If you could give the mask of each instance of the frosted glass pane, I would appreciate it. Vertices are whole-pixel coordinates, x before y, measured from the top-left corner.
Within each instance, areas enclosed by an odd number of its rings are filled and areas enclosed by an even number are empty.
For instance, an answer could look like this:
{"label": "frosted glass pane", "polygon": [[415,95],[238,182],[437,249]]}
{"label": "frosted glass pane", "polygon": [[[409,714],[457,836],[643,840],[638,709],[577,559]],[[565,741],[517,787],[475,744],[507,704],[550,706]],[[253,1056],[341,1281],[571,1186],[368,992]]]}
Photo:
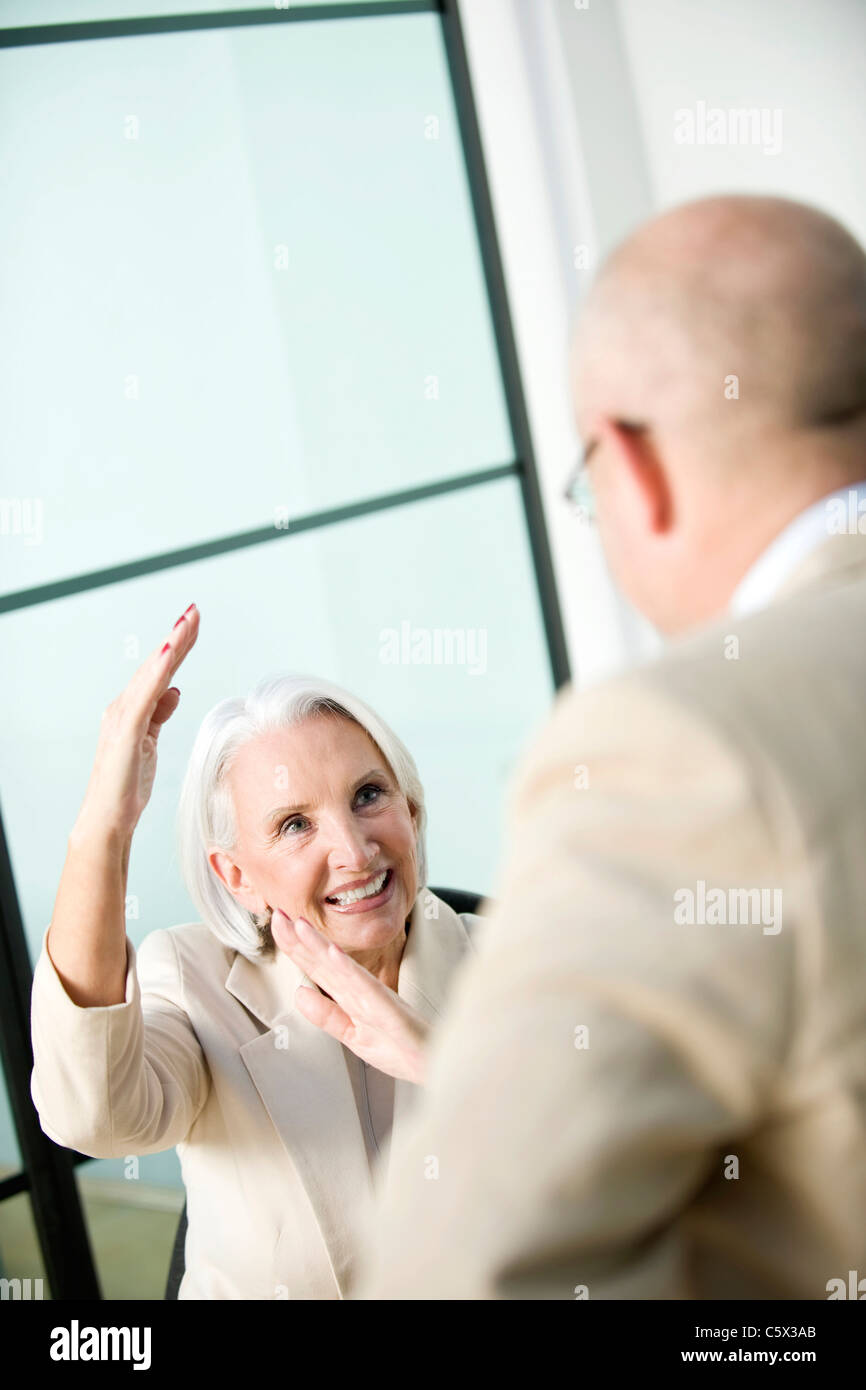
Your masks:
{"label": "frosted glass pane", "polygon": [[[145,1164],[142,1158],[140,1180],[112,1181],[93,1174],[97,1164],[87,1164],[76,1169],[77,1184],[103,1297],[107,1300],[159,1300],[163,1298],[180,1211],[184,1198],[182,1183],[178,1181],[179,1192],[160,1191],[144,1176]],[[173,1151],[169,1154],[152,1156],[158,1158],[171,1157],[180,1170]]]}
{"label": "frosted glass pane", "polygon": [[0,349],[0,499],[5,499],[0,588],[6,592],[242,530],[511,459],[513,452],[439,27],[432,14],[41,45],[0,53],[0,145],[7,215],[0,230],[0,286],[5,328]]}
{"label": "frosted glass pane", "polygon": [[[0,1176],[5,1176],[9,1173],[20,1171],[23,1165],[12,1113],[4,1074],[0,1068]],[[0,1203],[0,1211],[2,1211],[2,1203]]]}
{"label": "frosted glass pane", "polygon": [[[102,710],[126,684],[138,662],[192,600],[203,614],[198,644],[178,675],[182,702],[160,740],[160,764],[153,795],[134,840],[130,869],[128,931],[134,942],[154,928],[196,919],[177,871],[173,825],[183,768],[205,712],[223,697],[245,693],[264,675],[290,670],[319,674],[356,692],[392,724],[416,757],[428,799],[430,882],[491,892],[500,841],[503,790],[516,757],[549,706],[552,692],[517,482],[507,478],[497,482],[9,614],[0,619],[0,640],[16,679],[0,686],[0,747],[3,811],[28,938],[35,952],[50,918],[68,835],[86,786]],[[430,643],[428,665],[417,634],[426,632]]]}
{"label": "frosted glass pane", "polygon": [[228,11],[279,9],[297,8],[301,2],[304,6],[328,4],[332,0],[288,0],[282,4],[260,0],[232,0],[221,5],[214,0],[0,0],[0,27],[26,26],[87,21],[136,18],[174,14],[213,13]]}
{"label": "frosted glass pane", "polygon": [[26,1293],[29,1298],[48,1300],[51,1296],[31,1207],[30,1196],[26,1191],[0,1202],[0,1278],[30,1280],[30,1284],[22,1287],[22,1299]]}
{"label": "frosted glass pane", "polygon": [[175,1150],[171,1149],[158,1153],[137,1156],[137,1169],[132,1171],[125,1157],[106,1159],[91,1159],[76,1170],[89,1181],[97,1182],[106,1181],[113,1185],[122,1182],[136,1183],[155,1188],[183,1189],[183,1182],[180,1161]]}

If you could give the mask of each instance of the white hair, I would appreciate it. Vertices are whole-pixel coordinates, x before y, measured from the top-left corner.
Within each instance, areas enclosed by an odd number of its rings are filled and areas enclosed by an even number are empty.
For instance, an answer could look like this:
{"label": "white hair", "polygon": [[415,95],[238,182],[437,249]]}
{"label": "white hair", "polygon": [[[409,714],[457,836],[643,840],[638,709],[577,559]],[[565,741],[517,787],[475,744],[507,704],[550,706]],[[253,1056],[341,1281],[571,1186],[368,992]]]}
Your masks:
{"label": "white hair", "polygon": [[187,888],[204,921],[220,941],[253,961],[274,949],[268,916],[264,919],[244,909],[218,877],[208,860],[209,849],[218,848],[228,852],[235,847],[237,830],[233,799],[226,778],[239,747],[266,732],[295,725],[316,714],[343,715],[365,730],[388,763],[401,792],[416,810],[418,889],[426,884],[426,814],[423,788],[415,762],[405,745],[380,717],[358,697],[330,682],[305,675],[284,675],[264,678],[246,698],[224,699],[206,715],[199,730],[187,766],[178,806],[177,825],[180,865]]}

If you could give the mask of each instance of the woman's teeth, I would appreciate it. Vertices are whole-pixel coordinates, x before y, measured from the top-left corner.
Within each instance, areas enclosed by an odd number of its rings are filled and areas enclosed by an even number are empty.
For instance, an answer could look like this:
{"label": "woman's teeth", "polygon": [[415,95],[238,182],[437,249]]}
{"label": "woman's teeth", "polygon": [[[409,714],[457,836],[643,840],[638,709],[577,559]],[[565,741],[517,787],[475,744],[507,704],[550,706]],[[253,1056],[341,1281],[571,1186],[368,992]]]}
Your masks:
{"label": "woman's teeth", "polygon": [[388,873],[387,869],[367,885],[358,889],[351,890],[344,894],[329,896],[326,901],[340,905],[345,906],[361,899],[377,895],[381,891]]}

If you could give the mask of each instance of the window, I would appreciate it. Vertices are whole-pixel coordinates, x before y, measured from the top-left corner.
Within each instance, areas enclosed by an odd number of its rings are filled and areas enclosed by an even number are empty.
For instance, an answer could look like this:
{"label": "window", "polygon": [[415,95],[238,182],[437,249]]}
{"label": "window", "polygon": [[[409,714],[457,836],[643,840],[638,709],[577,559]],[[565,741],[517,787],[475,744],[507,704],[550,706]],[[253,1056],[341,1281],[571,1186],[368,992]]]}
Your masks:
{"label": "window", "polygon": [[[230,20],[186,3],[182,25],[160,4],[43,4],[41,34],[18,29],[33,7],[6,0],[0,71],[0,143],[7,182],[0,277],[6,311],[0,391],[3,473],[0,489],[0,618],[6,678],[0,689],[0,796],[15,892],[0,904],[6,941],[20,912],[32,961],[48,924],[70,829],[86,785],[102,711],[176,616],[194,599],[202,613],[201,638],[178,678],[183,701],[161,740],[158,782],[133,844],[127,913],[129,938],[196,917],[177,872],[173,831],[179,784],[197,726],[211,705],[277,671],[314,672],[356,691],[391,723],[415,755],[428,796],[430,882],[491,892],[500,839],[502,794],[514,761],[568,673],[455,6],[391,2],[254,11]],[[142,1157],[140,1175],[156,1185],[180,1182],[175,1153]],[[13,1176],[21,1161],[9,1120],[0,1108],[0,1160]],[[122,1179],[122,1160],[88,1162],[88,1172]],[[7,1085],[30,1092],[26,1068]]]}

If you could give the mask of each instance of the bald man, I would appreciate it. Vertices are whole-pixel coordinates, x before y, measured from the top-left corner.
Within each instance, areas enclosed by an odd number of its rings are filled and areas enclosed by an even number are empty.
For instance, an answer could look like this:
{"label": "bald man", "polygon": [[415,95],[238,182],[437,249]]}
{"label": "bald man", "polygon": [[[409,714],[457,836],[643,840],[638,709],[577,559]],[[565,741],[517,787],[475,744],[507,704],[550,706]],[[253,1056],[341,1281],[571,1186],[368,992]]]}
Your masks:
{"label": "bald man", "polygon": [[378,1223],[355,1297],[378,1299],[819,1299],[866,1296],[866,256],[841,225],[815,210],[787,200],[739,196],[705,199],[674,209],[638,230],[605,263],[578,322],[572,358],[576,413],[607,557],[622,590],[670,639],[662,659],[586,693],[567,686],[510,783],[504,857],[480,950],[459,974],[448,1013],[434,1034],[428,1081],[383,1189]]}

